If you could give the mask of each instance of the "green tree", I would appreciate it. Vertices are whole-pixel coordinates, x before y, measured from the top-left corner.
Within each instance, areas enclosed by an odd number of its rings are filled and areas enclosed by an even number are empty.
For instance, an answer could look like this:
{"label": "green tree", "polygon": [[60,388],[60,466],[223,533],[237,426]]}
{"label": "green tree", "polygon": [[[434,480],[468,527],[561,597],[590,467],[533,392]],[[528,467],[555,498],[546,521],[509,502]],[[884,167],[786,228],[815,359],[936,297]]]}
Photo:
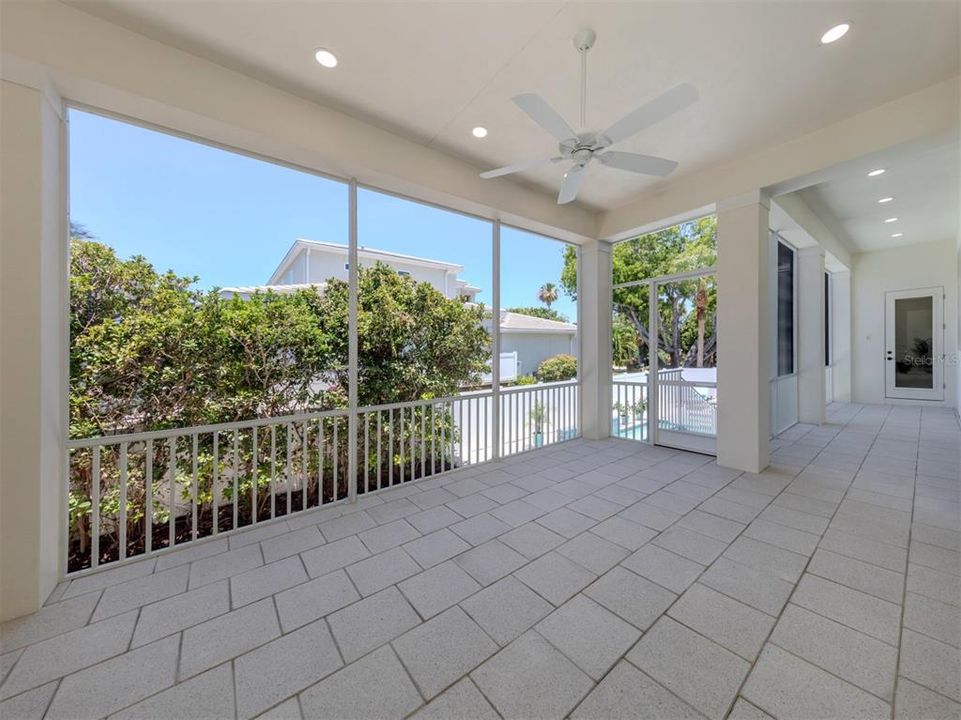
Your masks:
{"label": "green tree", "polygon": [[[348,374],[348,283],[330,279],[321,295],[313,288],[289,294],[257,293],[246,299],[225,299],[216,291],[195,290],[197,278],[159,272],[141,255],[125,260],[75,226],[70,261],[70,435],[75,438],[214,424],[346,407]],[[297,487],[305,505],[309,496],[326,501],[346,494],[347,475],[342,469],[335,484],[325,467],[347,468],[347,420],[341,414],[310,422],[286,422],[267,430],[255,446],[251,430],[209,432],[167,441],[129,443],[125,471],[115,446],[105,446],[100,455],[100,529],[114,538],[100,545],[115,557],[119,549],[120,479],[126,471],[125,485],[128,550],[145,541],[146,512],[160,524],[170,519],[169,488],[176,487],[181,501],[190,501],[197,492],[199,529],[234,526],[230,511],[214,518],[212,497],[238,504],[241,525],[267,509],[268,493],[253,490],[268,487],[274,478]],[[385,265],[359,269],[358,318],[359,369],[358,400],[362,406],[450,396],[485,370],[490,356],[490,339],[482,323],[485,308],[446,298],[429,284],[402,277]],[[76,544],[70,569],[82,568],[90,529],[93,456],[90,450],[75,451],[70,462],[72,539]],[[396,452],[374,437],[372,453],[388,447],[386,467],[408,462],[427,412],[422,406],[389,424],[357,428],[361,436],[381,430],[398,443]],[[452,441],[456,433],[450,414],[431,410],[431,425]],[[430,468],[449,468],[451,460],[437,442],[440,458],[430,457]],[[195,531],[182,513],[173,518],[178,533]],[[152,468],[154,506],[147,508],[147,467]],[[219,441],[221,477],[215,485],[214,456]],[[284,515],[289,491],[275,500]]]}
{"label": "green tree", "polygon": [[550,310],[551,306],[559,297],[557,286],[551,282],[547,282],[541,286],[538,292],[538,299],[545,304],[548,310]]}
{"label": "green tree", "polygon": [[[612,254],[612,277],[614,285],[713,266],[716,261],[716,217],[710,216],[614,244]],[[691,355],[691,347],[684,344],[681,330],[686,316],[693,307],[701,319],[699,334],[702,360],[713,352],[716,337],[707,337],[707,317],[712,301],[713,283],[709,281],[699,290],[702,280],[670,283],[663,285],[657,299],[657,314],[660,331],[657,335],[657,351],[669,367],[697,363],[697,350]],[[613,309],[616,316],[626,321],[634,328],[637,338],[637,366],[649,365],[651,336],[649,325],[649,285],[642,284],[615,289],[613,293]],[[577,277],[576,249],[567,246],[564,251],[564,263],[560,284],[567,295],[576,299]]]}
{"label": "green tree", "polygon": [[537,378],[542,382],[553,382],[566,380],[575,378],[577,374],[577,361],[574,356],[567,354],[560,354],[548,358],[542,361],[539,365],[535,373]]}

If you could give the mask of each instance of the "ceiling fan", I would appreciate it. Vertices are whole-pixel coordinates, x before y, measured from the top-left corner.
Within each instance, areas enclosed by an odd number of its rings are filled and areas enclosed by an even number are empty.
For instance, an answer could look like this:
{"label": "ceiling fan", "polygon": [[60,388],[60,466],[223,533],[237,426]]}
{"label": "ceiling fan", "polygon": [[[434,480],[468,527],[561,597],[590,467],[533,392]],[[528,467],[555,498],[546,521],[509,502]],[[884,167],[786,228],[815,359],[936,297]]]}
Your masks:
{"label": "ceiling fan", "polygon": [[564,161],[573,161],[565,175],[557,199],[558,204],[565,204],[574,200],[584,179],[588,165],[595,159],[606,166],[630,172],[661,177],[670,174],[679,164],[675,161],[647,155],[607,149],[699,100],[698,90],[689,84],[680,84],[634,110],[600,133],[584,130],[586,123],[587,85],[587,54],[596,41],[596,33],[590,29],[582,29],[574,36],[574,44],[581,56],[580,111],[580,125],[582,132],[576,133],[558,112],[536,93],[523,93],[512,98],[514,103],[534,121],[559,141],[559,155],[550,158],[524,161],[481,173],[481,177],[487,179],[524,171]]}

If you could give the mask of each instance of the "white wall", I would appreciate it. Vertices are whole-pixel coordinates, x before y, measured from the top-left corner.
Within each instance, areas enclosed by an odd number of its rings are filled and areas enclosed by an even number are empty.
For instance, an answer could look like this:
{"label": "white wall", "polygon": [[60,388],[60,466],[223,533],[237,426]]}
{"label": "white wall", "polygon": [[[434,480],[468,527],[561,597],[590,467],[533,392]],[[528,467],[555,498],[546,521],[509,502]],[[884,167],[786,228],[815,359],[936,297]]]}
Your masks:
{"label": "white wall", "polygon": [[533,374],[542,361],[559,354],[567,354],[576,355],[576,338],[575,334],[557,333],[510,333],[501,333],[501,352],[517,352],[521,366],[520,370],[521,374],[528,375]]}
{"label": "white wall", "polygon": [[[958,347],[958,292],[957,251],[955,239],[917,244],[886,250],[855,255],[853,259],[852,282],[852,401],[866,403],[900,403],[957,406],[959,375],[951,362],[951,350]],[[884,339],[885,291],[943,286],[946,296],[944,307],[945,333],[943,346],[949,358],[944,374],[945,382],[944,401],[898,401],[885,398],[884,375]]]}
{"label": "white wall", "polygon": [[[343,281],[347,280],[348,272],[345,266],[347,259],[346,250],[342,253],[311,249],[309,253],[309,279],[303,279],[303,260],[307,251],[303,252],[293,265],[301,267],[295,274],[294,282],[302,282],[321,283],[332,277]],[[457,292],[452,278],[448,282],[446,269],[425,267],[421,265],[392,258],[382,258],[381,261],[398,271],[408,272],[412,279],[418,282],[427,282],[447,297],[453,297]],[[364,267],[372,267],[378,260],[362,257],[359,264]]]}

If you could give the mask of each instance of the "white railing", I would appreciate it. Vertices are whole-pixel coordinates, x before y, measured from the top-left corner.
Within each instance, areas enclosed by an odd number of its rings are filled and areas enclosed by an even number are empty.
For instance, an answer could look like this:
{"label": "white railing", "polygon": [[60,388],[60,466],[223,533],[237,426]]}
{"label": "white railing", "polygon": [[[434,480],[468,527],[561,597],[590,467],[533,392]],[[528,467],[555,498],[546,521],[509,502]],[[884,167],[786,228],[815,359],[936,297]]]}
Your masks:
{"label": "white railing", "polygon": [[560,382],[516,387],[502,390],[500,396],[500,456],[507,456],[570,439],[579,435],[579,395],[577,382],[573,380]]}
{"label": "white railing", "polygon": [[648,439],[647,424],[648,398],[648,388],[646,382],[631,382],[619,381],[615,379],[613,387],[612,418],[612,434],[616,437],[645,441]]}
{"label": "white railing", "polygon": [[[472,392],[451,397],[358,408],[353,423],[346,408],[212,425],[76,439],[67,442],[67,497],[66,568],[68,574],[165,551],[184,544],[335,503],[414,480],[576,437],[579,433],[578,386],[575,381],[503,389],[500,395],[500,433],[494,434],[493,391]],[[352,425],[355,433],[356,456],[350,459]]]}
{"label": "white railing", "polygon": [[658,391],[657,411],[659,428],[680,432],[716,436],[717,428],[716,393],[717,383],[713,381],[697,381],[687,380],[682,377],[682,369],[662,370],[657,379]]}
{"label": "white railing", "polygon": [[[717,382],[713,381],[689,380],[682,377],[682,369],[660,370],[657,379],[657,427],[663,430],[701,435],[716,436],[717,424],[716,395]],[[648,441],[648,410],[650,406],[647,380],[620,380],[614,377],[612,405],[612,436],[644,441]]]}

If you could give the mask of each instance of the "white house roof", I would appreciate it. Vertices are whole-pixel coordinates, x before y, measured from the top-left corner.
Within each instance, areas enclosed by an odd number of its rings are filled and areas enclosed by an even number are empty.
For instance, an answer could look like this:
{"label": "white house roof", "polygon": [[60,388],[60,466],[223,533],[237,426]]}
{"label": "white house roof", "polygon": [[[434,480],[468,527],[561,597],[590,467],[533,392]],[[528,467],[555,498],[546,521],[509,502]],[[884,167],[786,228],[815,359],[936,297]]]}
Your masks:
{"label": "white house roof", "polygon": [[527,333],[562,333],[575,334],[577,330],[576,325],[507,311],[502,311],[500,324],[501,332]]}
{"label": "white house roof", "polygon": [[[408,264],[444,270],[457,274],[464,270],[464,266],[450,262],[408,255],[360,246],[358,250],[358,257],[369,260],[381,260],[385,262],[398,261]],[[324,242],[302,238],[298,238],[292,245],[268,280],[268,284],[272,284],[280,279],[290,264],[301,252],[309,249],[322,252],[333,253],[346,257],[348,253],[348,245]]]}
{"label": "white house roof", "polygon": [[265,294],[271,292],[278,294],[292,294],[300,290],[315,289],[319,292],[322,292],[327,283],[298,283],[294,284],[263,285],[226,287],[220,289],[218,293],[221,297],[229,299],[235,296],[240,296],[245,298],[257,293]]}

